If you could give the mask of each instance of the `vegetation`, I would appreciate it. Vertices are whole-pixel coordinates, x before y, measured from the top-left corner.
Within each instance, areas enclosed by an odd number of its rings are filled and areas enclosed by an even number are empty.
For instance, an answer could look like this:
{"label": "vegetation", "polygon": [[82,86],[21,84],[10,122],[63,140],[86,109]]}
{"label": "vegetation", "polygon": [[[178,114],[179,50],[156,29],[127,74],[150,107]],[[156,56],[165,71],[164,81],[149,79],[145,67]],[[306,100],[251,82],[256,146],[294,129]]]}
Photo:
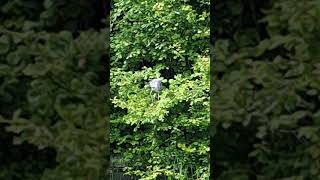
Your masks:
{"label": "vegetation", "polygon": [[106,131],[105,87],[105,69],[107,49],[105,46],[106,30],[101,20],[106,18],[102,12],[103,4],[99,4],[100,1],[75,0],[63,1],[54,0],[36,1],[13,0],[15,1],[0,1],[0,99],[1,103],[0,108],[0,179],[13,180],[32,180],[41,179],[45,180],[70,179],[77,180],[90,179],[104,179],[107,166],[105,135]]}
{"label": "vegetation", "polygon": [[[127,164],[126,173],[137,175],[144,179],[155,179],[163,175],[176,179],[208,179],[209,174],[208,167],[209,136],[208,134],[209,112],[209,1],[194,1],[170,0],[158,1],[143,0],[138,2],[117,0],[111,13],[111,58],[111,94],[114,107],[111,119],[111,141],[113,149],[113,157],[121,156]],[[147,81],[156,78],[162,79],[164,88],[160,93],[159,100],[153,95]]]}
{"label": "vegetation", "polygon": [[[0,2],[0,179],[13,180],[60,180],[109,179],[105,175],[108,168],[108,115],[106,91],[108,75],[106,68],[108,63],[108,30],[102,20],[106,18],[104,1],[74,0],[12,0]],[[211,81],[213,87],[211,112],[213,122],[211,155],[212,169],[216,180],[251,179],[265,180],[274,179],[320,179],[319,126],[320,118],[319,103],[320,82],[319,75],[320,11],[319,0],[270,0],[264,1],[252,0],[230,1],[215,2],[211,17],[213,47]],[[114,0],[111,21],[111,93],[112,97],[111,128],[111,141],[113,157],[126,165],[125,172],[141,179],[154,179],[166,176],[170,179],[209,179],[209,139],[208,130],[209,123],[209,0],[152,0],[128,1]],[[148,85],[149,79],[160,78],[164,87],[157,98]]]}
{"label": "vegetation", "polygon": [[215,95],[213,99],[213,119],[215,124],[213,153],[215,162],[213,169],[217,178],[222,180],[235,179],[320,179],[319,152],[319,89],[319,56],[320,8],[318,0],[302,1],[295,0],[261,1],[251,0],[242,2],[236,1],[220,2],[216,4],[216,23],[213,27],[216,41],[214,43],[215,55],[212,81],[215,87]]}

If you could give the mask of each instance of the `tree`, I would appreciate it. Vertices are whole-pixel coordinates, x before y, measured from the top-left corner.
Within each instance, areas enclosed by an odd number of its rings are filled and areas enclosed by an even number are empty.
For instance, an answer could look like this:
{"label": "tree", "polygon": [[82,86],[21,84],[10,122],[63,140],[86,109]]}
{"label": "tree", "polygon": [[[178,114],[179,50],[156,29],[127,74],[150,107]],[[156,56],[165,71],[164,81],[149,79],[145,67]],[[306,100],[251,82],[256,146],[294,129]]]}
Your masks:
{"label": "tree", "polygon": [[[209,93],[209,42],[208,38],[209,34],[208,19],[209,1],[183,1],[165,0],[160,2],[144,0],[138,3],[134,1],[115,1],[111,19],[111,42],[112,52],[111,87],[112,101],[114,105],[111,124],[112,134],[111,134],[114,156],[122,156],[128,165],[126,170],[130,174],[138,175],[145,179],[154,179],[162,175],[178,178],[192,177],[199,179],[208,178],[208,155]],[[162,80],[164,88],[160,93],[160,99],[150,96],[151,89],[148,85],[149,79],[158,78]]]}

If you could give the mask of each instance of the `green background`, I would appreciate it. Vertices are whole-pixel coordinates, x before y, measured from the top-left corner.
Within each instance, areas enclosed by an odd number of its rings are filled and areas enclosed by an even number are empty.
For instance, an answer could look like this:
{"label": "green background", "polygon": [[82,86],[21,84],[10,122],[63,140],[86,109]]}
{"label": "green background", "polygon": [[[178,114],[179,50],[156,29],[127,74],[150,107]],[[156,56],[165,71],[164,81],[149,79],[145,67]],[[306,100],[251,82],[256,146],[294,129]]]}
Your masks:
{"label": "green background", "polygon": [[105,9],[106,5],[99,1],[77,0],[47,0],[41,1],[27,0],[0,1],[0,139],[0,179],[11,180],[34,180],[38,179],[49,180],[62,180],[105,179],[107,170],[107,145],[106,138],[108,134],[107,130],[106,83],[106,69],[108,51],[106,45],[108,35],[104,24],[106,18]]}
{"label": "green background", "polygon": [[[212,170],[217,179],[313,179],[320,179],[319,146],[319,53],[320,1],[316,0],[301,1],[295,0],[260,1],[254,0],[236,1],[215,2],[211,20],[214,46],[211,83],[214,91],[212,98],[213,142],[211,149],[213,162]],[[100,1],[70,0],[47,0],[43,1],[25,0],[0,1],[0,163],[0,179],[12,180],[33,179],[104,179],[108,164],[107,157],[108,145],[106,94],[106,62],[108,38],[107,31],[101,21],[106,16],[102,13],[104,5]],[[193,90],[206,88],[209,84],[197,84],[195,79],[204,77],[200,67],[208,68],[197,55],[202,51],[208,35],[201,27],[208,27],[196,16],[204,10],[196,7],[206,1],[193,1],[192,8],[183,10],[184,16],[176,15],[172,9],[161,10],[161,3],[154,7],[159,14],[153,13],[149,22],[164,20],[167,26],[163,30],[160,25],[153,33],[156,23],[144,28],[144,33],[137,33],[137,42],[131,30],[141,26],[130,19],[123,20],[123,30],[131,31],[119,36],[119,43],[129,42],[129,46],[122,44],[114,55],[113,67],[120,68],[116,77],[130,77],[120,81],[132,91],[130,95],[123,94],[119,102],[126,101],[137,92],[147,100],[149,91],[140,91],[145,88],[144,79],[156,76],[159,71],[165,78],[174,80],[164,82],[168,96],[182,88],[181,94],[172,98],[156,111],[149,110],[147,115],[167,109],[169,105],[180,110],[186,107],[178,101],[196,101],[195,105],[205,102],[200,90],[192,94],[200,96],[188,99],[186,87],[180,85],[190,86]],[[142,35],[147,35],[149,40],[160,38],[150,36],[155,33],[162,32],[168,44],[152,44],[153,51],[142,52],[144,44]],[[186,159],[178,158],[183,162],[199,156],[204,157],[204,162],[194,161],[196,167],[203,167],[207,159],[197,150]],[[201,32],[174,36],[181,27],[192,32],[196,28],[200,28]],[[127,15],[133,19],[143,18],[148,11],[137,11]],[[145,65],[137,63],[143,54],[146,62],[153,64],[153,69],[141,69]],[[165,60],[176,57],[189,57],[176,64]],[[205,132],[197,133],[193,129],[196,139],[206,138]],[[128,112],[120,111],[113,118],[122,117]],[[149,146],[140,145],[137,152],[145,151]],[[145,176],[152,176],[156,170],[147,170]],[[169,173],[172,168],[160,167],[164,170],[160,173]],[[190,113],[192,118],[200,112],[207,113],[199,110]],[[157,124],[160,128],[170,127],[162,122]],[[121,4],[125,8],[130,8],[131,1],[124,1],[130,4]],[[126,64],[121,60],[115,60],[130,56]],[[137,9],[152,6],[149,4],[141,4]],[[192,146],[182,146],[185,150],[192,151]],[[194,73],[192,67],[197,67],[200,74]],[[156,47],[166,49],[162,54]],[[205,59],[209,57],[209,52],[204,52]],[[175,23],[180,23],[177,29],[173,29]],[[169,66],[176,71],[165,70]],[[182,117],[189,110],[184,109]],[[128,125],[120,121],[126,129]],[[181,50],[175,52],[169,48]],[[134,113],[142,110],[134,109]],[[167,29],[171,28],[169,36]],[[173,172],[179,174],[179,169]],[[192,38],[182,41],[186,37]]]}
{"label": "green background", "polygon": [[213,173],[217,180],[240,179],[278,180],[291,179],[320,179],[319,128],[319,92],[320,88],[319,77],[319,52],[320,1],[316,0],[302,1],[294,0],[258,1],[254,0],[240,1],[215,2],[212,34],[214,50],[213,55],[213,69],[211,82],[213,86],[214,95],[212,99],[212,117],[214,128],[212,132],[213,137],[212,141]]}

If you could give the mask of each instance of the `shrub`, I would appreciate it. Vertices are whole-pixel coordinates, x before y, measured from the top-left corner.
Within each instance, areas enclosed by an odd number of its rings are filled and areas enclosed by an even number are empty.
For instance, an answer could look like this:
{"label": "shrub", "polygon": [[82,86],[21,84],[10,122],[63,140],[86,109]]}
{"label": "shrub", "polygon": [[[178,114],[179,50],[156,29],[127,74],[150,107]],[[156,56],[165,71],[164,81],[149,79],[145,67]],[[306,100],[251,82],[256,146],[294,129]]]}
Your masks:
{"label": "shrub", "polygon": [[[111,124],[112,129],[111,138],[114,156],[122,156],[128,165],[126,173],[138,175],[143,179],[154,179],[163,175],[180,179],[188,178],[203,179],[208,178],[208,150],[209,96],[209,63],[208,38],[209,34],[208,19],[208,1],[196,1],[198,2],[165,0],[160,2],[154,1],[142,1],[138,3],[131,1],[115,1],[114,7],[111,17],[111,42],[112,52],[111,87],[112,101],[114,105]],[[160,93],[158,100],[147,84],[151,78],[161,78],[164,88]]]}

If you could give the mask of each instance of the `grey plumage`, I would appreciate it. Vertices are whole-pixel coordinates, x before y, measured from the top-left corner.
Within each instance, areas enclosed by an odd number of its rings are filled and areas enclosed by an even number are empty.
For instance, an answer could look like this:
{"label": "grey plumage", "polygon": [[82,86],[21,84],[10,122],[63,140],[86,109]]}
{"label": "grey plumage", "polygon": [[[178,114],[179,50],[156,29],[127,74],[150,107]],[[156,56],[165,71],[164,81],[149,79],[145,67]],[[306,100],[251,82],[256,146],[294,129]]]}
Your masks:
{"label": "grey plumage", "polygon": [[149,86],[150,84],[151,89],[157,92],[159,92],[162,88],[162,84],[160,79],[151,79],[153,80],[149,81]]}
{"label": "grey plumage", "polygon": [[[153,80],[149,81],[149,84],[151,88],[151,91],[155,91],[157,92],[158,96],[158,101],[159,99],[159,92],[160,92],[162,88],[162,84],[160,79],[151,79]],[[151,94],[151,93],[150,91],[150,96]]]}

